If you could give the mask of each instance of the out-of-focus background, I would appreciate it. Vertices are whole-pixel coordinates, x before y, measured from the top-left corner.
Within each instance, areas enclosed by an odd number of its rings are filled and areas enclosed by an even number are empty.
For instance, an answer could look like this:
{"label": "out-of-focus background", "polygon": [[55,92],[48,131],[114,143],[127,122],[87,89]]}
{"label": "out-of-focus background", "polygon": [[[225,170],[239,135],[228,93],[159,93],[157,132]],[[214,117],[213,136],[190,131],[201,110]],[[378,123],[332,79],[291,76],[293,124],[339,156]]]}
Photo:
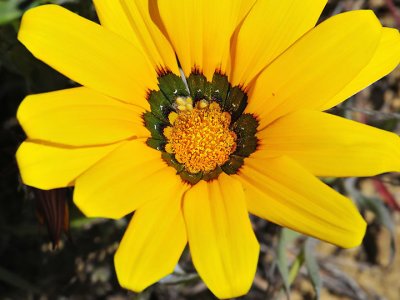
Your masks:
{"label": "out-of-focus background", "polygon": [[[50,1],[0,0],[0,299],[105,299],[112,300],[135,299],[147,300],[170,299],[215,299],[197,276],[190,261],[190,253],[186,250],[174,273],[139,295],[122,289],[117,282],[113,264],[113,256],[131,216],[115,221],[85,218],[72,202],[72,190],[39,191],[25,186],[21,183],[14,156],[17,146],[26,138],[15,117],[18,105],[26,95],[72,87],[74,83],[34,58],[16,39],[22,13],[31,7],[48,3],[59,4],[89,19],[97,21],[96,14],[90,0],[54,0]],[[252,289],[243,299],[290,299],[356,299],[400,299],[400,174],[385,174],[369,178],[323,179],[330,185],[356,202],[369,224],[366,236],[360,248],[345,250],[305,237],[262,220],[253,217],[254,228],[261,245],[261,253],[256,277]],[[400,133],[400,67],[394,72],[331,111],[336,114],[394,132]],[[385,26],[400,28],[400,0],[330,0],[320,20],[345,11],[359,9],[372,9]]]}

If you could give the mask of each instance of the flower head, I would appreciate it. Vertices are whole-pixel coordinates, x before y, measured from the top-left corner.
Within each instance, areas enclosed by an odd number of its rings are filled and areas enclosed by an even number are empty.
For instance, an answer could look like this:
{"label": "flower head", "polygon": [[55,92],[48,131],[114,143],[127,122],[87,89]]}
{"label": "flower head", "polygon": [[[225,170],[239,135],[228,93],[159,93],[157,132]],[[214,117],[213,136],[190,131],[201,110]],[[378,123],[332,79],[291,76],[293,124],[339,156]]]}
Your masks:
{"label": "flower head", "polygon": [[18,149],[17,158],[25,184],[44,189],[74,186],[74,202],[88,216],[119,218],[136,210],[115,257],[116,270],[121,285],[138,292],[171,272],[188,242],[195,267],[211,291],[221,299],[245,294],[250,287],[256,270],[259,246],[251,226],[248,213],[343,247],[358,246],[363,238],[366,224],[351,201],[332,190],[314,176],[367,176],[389,171],[400,171],[400,143],[397,135],[322,112],[334,106],[391,71],[400,61],[400,38],[397,30],[382,27],[372,11],[353,11],[335,16],[314,27],[327,0],[262,0],[242,1],[142,0],[130,1],[94,0],[101,25],[86,20],[58,6],[47,5],[29,10],[22,19],[19,39],[35,56],[78,83],[81,87],[26,97],[19,109],[17,117],[29,138]]}

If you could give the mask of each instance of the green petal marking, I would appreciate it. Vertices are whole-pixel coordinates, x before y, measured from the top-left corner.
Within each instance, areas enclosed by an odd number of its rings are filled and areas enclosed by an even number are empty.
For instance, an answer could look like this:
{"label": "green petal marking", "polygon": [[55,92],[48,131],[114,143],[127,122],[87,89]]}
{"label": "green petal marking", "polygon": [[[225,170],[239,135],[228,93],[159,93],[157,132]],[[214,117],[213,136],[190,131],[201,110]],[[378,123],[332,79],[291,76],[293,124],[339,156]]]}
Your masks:
{"label": "green petal marking", "polygon": [[174,167],[177,171],[178,174],[184,170],[184,165],[179,163],[175,158],[176,157],[172,154],[168,154],[170,153],[163,152],[162,154],[162,158],[169,166]]}
{"label": "green petal marking", "polygon": [[217,168],[212,171],[204,173],[202,179],[206,181],[210,181],[214,179],[218,178],[219,174],[222,173],[223,169],[222,171],[221,167],[217,166]]}
{"label": "green petal marking", "polygon": [[206,88],[209,84],[207,81],[205,76],[201,74],[195,73],[191,73],[187,80],[187,81],[190,92],[191,98],[195,101],[201,100],[205,98]]}
{"label": "green petal marking", "polygon": [[147,112],[143,114],[143,118],[145,123],[145,127],[149,130],[153,139],[164,140],[163,129],[165,128],[166,124],[164,123],[153,114],[149,112]]}
{"label": "green petal marking", "polygon": [[165,140],[161,140],[150,138],[148,138],[146,142],[146,144],[150,147],[160,151],[164,151],[165,150],[165,146],[166,144]]}
{"label": "green petal marking", "polygon": [[148,101],[149,101],[151,109],[151,113],[155,115],[158,118],[166,123],[169,123],[168,118],[169,113],[173,110],[170,102],[169,101],[161,91],[151,91]]}
{"label": "green petal marking", "polygon": [[201,172],[194,174],[190,173],[185,170],[184,170],[178,174],[180,175],[182,180],[191,184],[194,185],[199,182],[202,178],[203,177],[203,173]]}
{"label": "green petal marking", "polygon": [[253,115],[249,114],[242,114],[239,118],[232,126],[233,131],[237,134],[238,139],[237,140],[237,148],[233,155],[238,155],[243,157],[247,157],[256,150],[258,144],[258,140],[255,135],[257,131],[258,122]]}
{"label": "green petal marking", "polygon": [[231,175],[236,174],[239,169],[240,169],[244,162],[244,158],[239,156],[233,155],[231,155],[230,159],[222,166],[221,167],[221,168],[226,174]]}
{"label": "green petal marking", "polygon": [[227,76],[215,72],[212,79],[211,88],[210,100],[213,100],[218,102],[221,106],[223,108],[229,91],[231,87],[231,86],[228,81]]}
{"label": "green petal marking", "polygon": [[230,89],[228,97],[224,105],[224,110],[230,113],[232,118],[233,122],[237,120],[243,112],[245,109],[247,105],[247,97],[246,93],[241,90],[238,86],[236,86]]}
{"label": "green petal marking", "polygon": [[189,96],[189,94],[184,83],[180,77],[172,73],[166,73],[168,74],[162,76],[158,78],[159,84],[160,89],[168,99],[169,100],[171,104],[173,104],[177,97],[181,96],[185,97]]}

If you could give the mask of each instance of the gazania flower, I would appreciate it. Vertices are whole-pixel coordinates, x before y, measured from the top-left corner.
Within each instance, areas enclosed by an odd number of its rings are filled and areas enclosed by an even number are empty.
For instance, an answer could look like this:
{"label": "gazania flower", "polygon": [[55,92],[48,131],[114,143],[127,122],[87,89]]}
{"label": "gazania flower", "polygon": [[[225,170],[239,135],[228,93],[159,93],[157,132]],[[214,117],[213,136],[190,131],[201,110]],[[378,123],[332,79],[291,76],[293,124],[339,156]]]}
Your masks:
{"label": "gazania flower", "polygon": [[372,11],[352,11],[335,16],[314,27],[327,0],[249,0],[245,1],[145,0],[95,0],[100,26],[58,6],[48,5],[29,10],[22,19],[19,39],[35,56],[78,83],[81,87],[26,97],[19,109],[18,118],[28,137],[18,150],[17,157],[23,180],[28,185],[43,189],[75,186],[74,199],[77,206],[88,216],[120,218],[136,210],[115,257],[116,271],[121,285],[138,292],[171,273],[188,241],[194,264],[204,282],[217,297],[226,298],[245,294],[250,287],[256,270],[259,247],[249,219],[249,213],[343,247],[354,247],[361,243],[366,224],[351,201],[328,187],[314,176],[369,176],[383,172],[400,170],[400,143],[397,135],[322,112],[334,106],[391,71],[400,60],[400,39],[397,30],[382,27]]}

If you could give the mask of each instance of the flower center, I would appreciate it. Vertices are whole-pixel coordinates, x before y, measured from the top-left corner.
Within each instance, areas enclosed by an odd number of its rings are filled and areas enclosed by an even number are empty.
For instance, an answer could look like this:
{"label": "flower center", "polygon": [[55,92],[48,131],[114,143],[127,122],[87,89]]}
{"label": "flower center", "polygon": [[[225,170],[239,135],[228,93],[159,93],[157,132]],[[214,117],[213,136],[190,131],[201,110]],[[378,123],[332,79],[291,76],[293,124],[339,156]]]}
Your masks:
{"label": "flower center", "polygon": [[[187,171],[194,174],[200,172],[208,172],[213,170],[227,162],[230,156],[236,150],[236,141],[237,137],[235,133],[229,129],[231,121],[231,115],[227,112],[223,112],[219,104],[215,102],[208,103],[206,100],[202,100],[197,103],[196,108],[191,108],[190,103],[185,105],[182,103],[178,113],[172,112],[169,118],[173,120],[173,126],[164,128],[164,134],[168,141],[165,150],[169,153],[174,154],[177,161],[185,166]],[[187,98],[186,102],[191,102],[191,98]],[[183,99],[179,99],[183,103]]]}
{"label": "flower center", "polygon": [[245,112],[248,96],[241,86],[232,86],[229,82],[227,76],[216,71],[210,81],[202,74],[198,70],[194,70],[185,80],[170,72],[160,73],[158,78],[159,90],[150,90],[147,97],[151,109],[143,114],[144,125],[152,135],[146,141],[147,145],[161,152],[161,157],[164,162],[176,170],[176,174],[185,182],[193,185],[197,184],[200,180],[209,181],[216,179],[223,172],[229,175],[236,174],[244,163],[244,159],[252,154],[258,146],[257,132],[258,122],[256,116]]}

